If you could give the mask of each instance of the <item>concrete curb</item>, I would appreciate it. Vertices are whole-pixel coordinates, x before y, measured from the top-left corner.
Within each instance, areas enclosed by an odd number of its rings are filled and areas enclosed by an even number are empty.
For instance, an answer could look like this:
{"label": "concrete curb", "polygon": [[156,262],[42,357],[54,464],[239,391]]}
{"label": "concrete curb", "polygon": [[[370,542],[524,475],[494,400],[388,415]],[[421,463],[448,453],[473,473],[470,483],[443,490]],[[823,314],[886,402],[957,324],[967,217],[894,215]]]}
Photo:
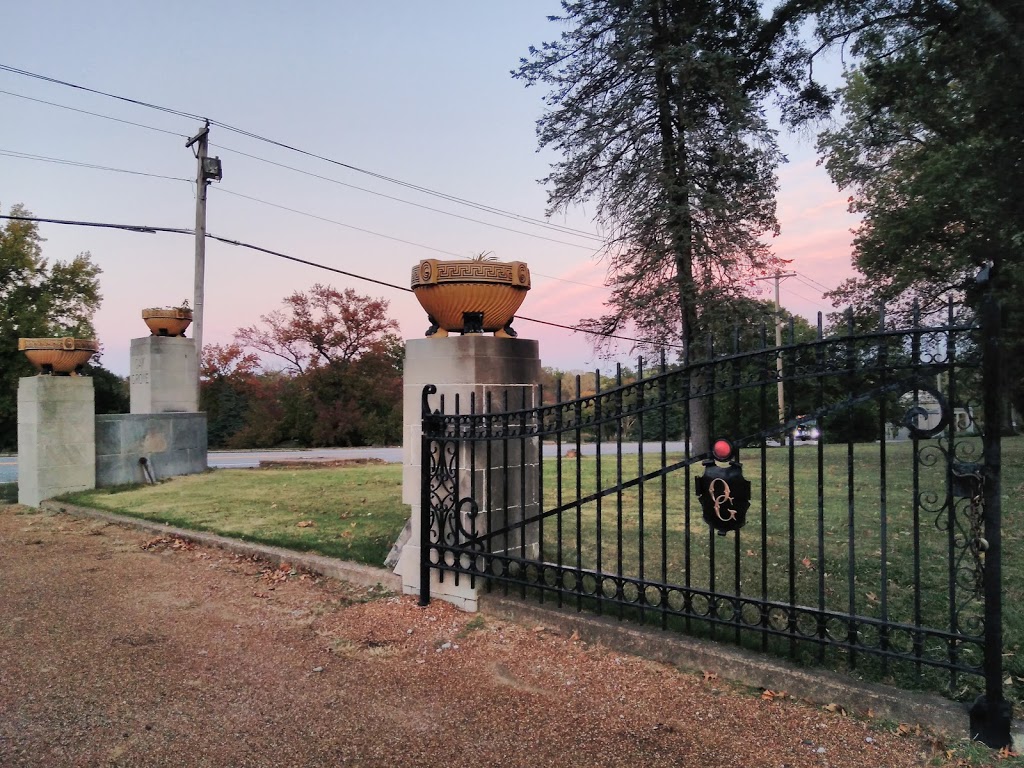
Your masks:
{"label": "concrete curb", "polygon": [[400,576],[384,569],[308,553],[240,540],[209,533],[194,531],[57,501],[49,500],[41,502],[40,507],[44,511],[94,519],[155,534],[174,537],[248,557],[256,555],[276,565],[286,562],[303,569],[328,577],[367,587],[381,586],[400,594],[402,587]]}

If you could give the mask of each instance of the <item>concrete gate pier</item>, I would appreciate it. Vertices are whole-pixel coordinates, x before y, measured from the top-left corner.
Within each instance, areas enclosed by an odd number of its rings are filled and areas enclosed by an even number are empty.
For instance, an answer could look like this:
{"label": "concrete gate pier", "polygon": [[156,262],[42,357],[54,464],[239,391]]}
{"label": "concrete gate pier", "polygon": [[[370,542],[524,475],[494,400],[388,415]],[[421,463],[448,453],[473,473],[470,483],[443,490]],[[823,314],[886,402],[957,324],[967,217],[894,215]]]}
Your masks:
{"label": "concrete gate pier", "polygon": [[36,508],[42,500],[66,493],[94,488],[96,483],[95,420],[95,395],[93,379],[81,376],[40,376],[20,378],[18,390],[18,502]]}
{"label": "concrete gate pier", "polygon": [[178,412],[194,413],[199,411],[197,383],[199,366],[194,340],[180,336],[149,336],[131,339],[130,358],[131,362],[130,397],[132,414],[153,414]]}
{"label": "concrete gate pier", "polygon": [[[443,396],[446,413],[454,413],[456,395],[463,413],[469,413],[471,395],[480,413],[489,396],[495,410],[501,409],[507,395],[509,405],[536,408],[537,386],[542,378],[538,341],[471,334],[459,336],[435,337],[408,341],[406,347],[403,401],[403,502],[411,507],[411,518],[398,545],[396,573],[402,577],[404,594],[420,594],[421,472],[421,422],[424,385],[435,385],[438,392],[430,397],[431,408],[438,409]],[[485,444],[464,447],[455,489],[461,499],[473,488],[481,511],[478,522],[488,519],[488,508],[512,524],[537,513],[538,505],[539,439],[525,439],[525,447],[496,442],[490,453],[490,467]],[[438,570],[431,570],[430,596],[448,601],[467,611],[477,611],[479,582],[473,587],[464,575],[456,585],[454,574],[446,574],[442,581]],[[533,557],[537,554],[536,526],[526,526],[525,545]],[[490,541],[490,552],[525,546],[518,534],[514,542]],[[486,478],[507,471],[509,482],[487,482]],[[501,488],[508,488],[508,498],[502,497]],[[470,461],[470,451],[475,451],[474,461]]]}

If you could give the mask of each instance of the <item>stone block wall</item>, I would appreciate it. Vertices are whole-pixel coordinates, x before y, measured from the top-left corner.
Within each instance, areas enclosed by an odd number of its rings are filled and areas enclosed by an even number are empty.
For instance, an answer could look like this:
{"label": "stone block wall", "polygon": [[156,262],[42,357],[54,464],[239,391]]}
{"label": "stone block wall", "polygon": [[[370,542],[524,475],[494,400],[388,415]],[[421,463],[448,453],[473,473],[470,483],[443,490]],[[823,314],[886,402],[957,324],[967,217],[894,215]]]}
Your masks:
{"label": "stone block wall", "polygon": [[207,470],[207,423],[205,413],[160,413],[156,414],[122,414],[100,415],[95,417],[96,447],[95,451],[96,487],[102,487],[147,482],[147,477],[139,458],[145,458],[155,480],[175,476],[200,473]]}

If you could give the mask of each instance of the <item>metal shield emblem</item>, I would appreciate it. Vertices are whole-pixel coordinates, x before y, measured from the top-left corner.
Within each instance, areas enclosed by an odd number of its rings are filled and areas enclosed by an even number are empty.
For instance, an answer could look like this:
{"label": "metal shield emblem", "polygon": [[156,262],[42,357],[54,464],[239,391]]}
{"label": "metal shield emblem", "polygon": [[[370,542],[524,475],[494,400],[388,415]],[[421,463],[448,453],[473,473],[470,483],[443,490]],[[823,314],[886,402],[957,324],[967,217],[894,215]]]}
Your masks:
{"label": "metal shield emblem", "polygon": [[712,462],[705,462],[705,471],[703,475],[695,478],[695,489],[703,510],[704,521],[717,530],[720,536],[744,526],[750,505],[751,495],[751,483],[743,477],[742,466],[739,462],[732,462],[727,466],[720,466]]}

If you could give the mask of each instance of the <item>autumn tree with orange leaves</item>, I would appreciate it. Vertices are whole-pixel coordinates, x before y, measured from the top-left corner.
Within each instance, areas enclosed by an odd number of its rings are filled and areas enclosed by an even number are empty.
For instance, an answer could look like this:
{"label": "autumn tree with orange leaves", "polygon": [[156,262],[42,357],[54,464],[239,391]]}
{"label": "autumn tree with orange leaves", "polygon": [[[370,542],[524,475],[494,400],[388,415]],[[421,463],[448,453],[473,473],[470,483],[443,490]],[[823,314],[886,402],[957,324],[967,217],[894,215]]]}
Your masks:
{"label": "autumn tree with orange leaves", "polygon": [[238,330],[231,345],[205,347],[203,360],[204,404],[208,414],[211,444],[233,447],[266,447],[283,444],[315,446],[395,444],[401,441],[401,379],[403,348],[396,322],[387,315],[388,301],[316,283],[309,291],[296,291],[283,300],[283,307],[261,316],[259,323]]}

